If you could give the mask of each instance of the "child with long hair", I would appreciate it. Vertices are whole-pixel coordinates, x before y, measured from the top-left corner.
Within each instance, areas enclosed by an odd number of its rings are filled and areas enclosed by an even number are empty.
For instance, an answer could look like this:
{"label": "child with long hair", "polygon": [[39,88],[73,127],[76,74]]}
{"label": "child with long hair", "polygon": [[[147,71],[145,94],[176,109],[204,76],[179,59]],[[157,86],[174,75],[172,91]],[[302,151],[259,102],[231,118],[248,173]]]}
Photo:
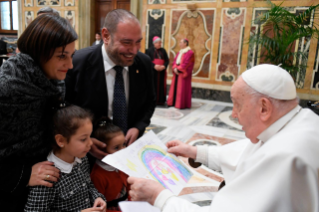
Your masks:
{"label": "child with long hair", "polygon": [[[54,182],[53,187],[39,186],[30,187],[30,191],[24,212],[33,211],[46,212],[44,211],[56,212],[60,211],[76,212],[80,211],[84,212],[103,211],[107,210],[104,196],[98,192],[92,183],[90,177],[88,160],[86,156],[90,149],[92,144],[90,137],[92,132],[92,115],[87,111],[77,106],[72,105],[57,110],[53,118],[54,141],[53,146],[53,150],[47,157],[48,161],[54,162],[55,167],[60,170],[60,178],[58,182]],[[46,175],[45,180],[50,181],[50,175]]]}
{"label": "child with long hair", "polygon": [[[99,192],[103,194],[107,200],[107,211],[120,211],[118,204],[120,201],[124,201],[128,199],[129,186],[127,182],[128,175],[113,167],[99,160],[97,160],[93,167],[91,174],[91,178],[93,183]],[[105,151],[109,154],[114,153],[126,147],[125,142],[126,142],[124,134],[121,129],[117,126],[113,124],[111,120],[107,118],[101,118],[97,123],[94,131],[92,137],[93,137],[103,142],[107,145]]]}

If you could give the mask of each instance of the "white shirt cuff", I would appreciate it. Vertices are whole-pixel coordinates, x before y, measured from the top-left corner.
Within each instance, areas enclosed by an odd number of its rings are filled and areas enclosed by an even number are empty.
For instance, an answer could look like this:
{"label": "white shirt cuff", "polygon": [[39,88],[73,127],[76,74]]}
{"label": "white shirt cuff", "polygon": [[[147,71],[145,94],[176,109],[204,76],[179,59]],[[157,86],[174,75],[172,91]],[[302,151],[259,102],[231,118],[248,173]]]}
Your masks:
{"label": "white shirt cuff", "polygon": [[160,193],[157,197],[154,203],[154,206],[158,208],[162,211],[165,204],[166,204],[167,200],[173,196],[175,196],[175,195],[171,193],[172,192],[167,189],[166,189],[161,192]]}
{"label": "white shirt cuff", "polygon": [[206,147],[204,146],[197,146],[197,153],[195,162],[199,162],[203,164],[208,165],[208,149],[206,145]]}

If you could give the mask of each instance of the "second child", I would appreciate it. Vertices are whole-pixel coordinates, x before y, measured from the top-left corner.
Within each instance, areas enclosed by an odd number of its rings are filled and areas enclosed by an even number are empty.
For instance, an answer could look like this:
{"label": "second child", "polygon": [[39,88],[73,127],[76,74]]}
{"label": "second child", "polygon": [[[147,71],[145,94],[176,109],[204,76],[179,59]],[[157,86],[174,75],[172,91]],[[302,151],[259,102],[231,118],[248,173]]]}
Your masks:
{"label": "second child", "polygon": [[[107,207],[108,211],[120,211],[118,204],[120,201],[124,201],[128,199],[129,184],[127,182],[128,175],[113,167],[98,160],[97,160],[93,167],[91,174],[91,179],[98,191],[104,195],[107,200]],[[125,142],[126,142],[124,134],[120,128],[112,123],[112,121],[107,118],[103,118],[98,121],[92,136],[106,144],[106,153],[110,154],[114,153],[126,147]]]}

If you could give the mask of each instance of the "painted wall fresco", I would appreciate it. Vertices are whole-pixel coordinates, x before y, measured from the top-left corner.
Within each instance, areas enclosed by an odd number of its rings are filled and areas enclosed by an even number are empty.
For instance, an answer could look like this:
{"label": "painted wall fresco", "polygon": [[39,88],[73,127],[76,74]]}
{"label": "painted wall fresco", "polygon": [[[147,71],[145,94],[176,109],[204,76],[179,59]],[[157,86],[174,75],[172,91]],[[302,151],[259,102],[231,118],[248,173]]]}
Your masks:
{"label": "painted wall fresco", "polygon": [[[150,18],[149,10],[155,10],[154,4],[161,4],[155,9],[160,10],[165,10],[165,23],[161,27],[163,37],[164,41],[163,46],[168,51],[171,63],[179,50],[178,43],[181,38],[187,37],[190,41],[190,46],[195,52],[196,58],[192,81],[192,87],[210,91],[212,90],[229,91],[234,81],[246,70],[258,64],[263,63],[258,57],[258,46],[251,46],[248,44],[249,36],[253,33],[262,33],[262,23],[256,23],[251,20],[253,20],[267,11],[270,5],[264,0],[188,0],[145,0],[143,5],[144,11],[143,16],[147,17],[142,24],[146,26],[151,24],[147,18]],[[319,100],[319,45],[317,40],[308,38],[303,38],[295,43],[295,50],[302,50],[308,53],[308,65],[306,69],[302,70],[296,78],[297,91],[300,98],[304,99]],[[289,0],[283,1],[271,1],[276,4],[281,4],[290,10],[292,14],[297,14],[301,12],[309,6],[319,4],[319,0],[315,0],[293,1]],[[149,28],[145,33],[145,47],[150,44],[151,34]],[[319,20],[317,15],[308,21],[307,25],[312,25],[314,20]],[[168,85],[172,76],[170,68],[168,70]],[[295,60],[296,64],[301,60]]]}
{"label": "painted wall fresco", "polygon": [[26,27],[33,21],[34,17],[34,12],[32,11],[25,11],[25,27]]}
{"label": "painted wall fresco", "polygon": [[[79,33],[78,18],[79,14],[78,13],[79,10],[78,5],[78,0],[24,0],[22,5],[21,8],[22,12],[22,16],[21,18],[22,22],[19,27],[20,27],[19,33],[22,33],[28,25],[30,23],[37,17],[37,13],[40,8],[49,6],[57,10],[62,17],[66,18],[75,29],[77,33]],[[78,44],[76,41],[76,48],[78,48]]]}
{"label": "painted wall fresco", "polygon": [[37,6],[61,6],[61,0],[37,0]]}
{"label": "painted wall fresco", "polygon": [[220,37],[219,54],[217,67],[216,80],[221,81],[235,81],[238,77],[240,69],[241,49],[242,49],[244,26],[246,8],[223,8],[222,11],[222,15],[220,31]]}
{"label": "painted wall fresco", "polygon": [[209,78],[210,63],[211,51],[213,24],[214,16],[215,12],[214,8],[209,10],[185,11],[172,10],[172,17],[173,17],[171,26],[170,53],[170,59],[174,58],[178,51],[180,50],[178,44],[181,39],[186,38],[189,40],[189,45],[194,52],[195,58],[195,63],[193,71],[193,76],[204,78]]}
{"label": "painted wall fresco", "polygon": [[33,7],[33,0],[24,0],[24,7]]}
{"label": "painted wall fresco", "polygon": [[165,32],[164,28],[165,20],[165,10],[154,9],[148,11],[147,21],[146,30],[145,49],[147,49],[153,45],[152,40],[152,39],[154,36],[158,36],[162,38],[162,43],[165,43]]}
{"label": "painted wall fresco", "polygon": [[198,2],[204,2],[202,1],[209,2],[216,2],[216,0],[172,0],[172,2],[193,2],[191,3]]}
{"label": "painted wall fresco", "polygon": [[166,2],[166,0],[148,0],[148,4],[165,4]]}

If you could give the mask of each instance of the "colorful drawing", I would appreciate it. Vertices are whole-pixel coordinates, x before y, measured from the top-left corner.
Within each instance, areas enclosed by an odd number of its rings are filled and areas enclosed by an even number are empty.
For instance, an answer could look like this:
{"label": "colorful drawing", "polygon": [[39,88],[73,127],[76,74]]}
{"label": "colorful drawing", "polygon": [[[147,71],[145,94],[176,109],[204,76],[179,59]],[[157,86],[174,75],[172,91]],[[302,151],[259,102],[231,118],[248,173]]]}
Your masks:
{"label": "colorful drawing", "polygon": [[132,162],[128,159],[127,160],[127,167],[131,170],[136,172],[137,171],[136,168],[137,166]]}
{"label": "colorful drawing", "polygon": [[172,191],[176,195],[180,193],[187,183],[193,174],[180,159],[171,154],[167,153],[167,148],[159,138],[155,135],[153,131],[149,131],[128,147],[117,152],[106,156],[102,161],[122,171],[130,176],[155,180],[162,184],[166,188]]}
{"label": "colorful drawing", "polygon": [[[142,162],[149,171],[153,178],[154,178],[159,182],[166,188],[171,188],[168,184],[172,185],[176,185],[179,180],[180,179],[186,182],[191,178],[192,174],[179,160],[172,155],[166,153],[163,149],[156,145],[147,145],[142,148],[139,153],[139,156]],[[179,178],[175,176],[178,174]]]}

